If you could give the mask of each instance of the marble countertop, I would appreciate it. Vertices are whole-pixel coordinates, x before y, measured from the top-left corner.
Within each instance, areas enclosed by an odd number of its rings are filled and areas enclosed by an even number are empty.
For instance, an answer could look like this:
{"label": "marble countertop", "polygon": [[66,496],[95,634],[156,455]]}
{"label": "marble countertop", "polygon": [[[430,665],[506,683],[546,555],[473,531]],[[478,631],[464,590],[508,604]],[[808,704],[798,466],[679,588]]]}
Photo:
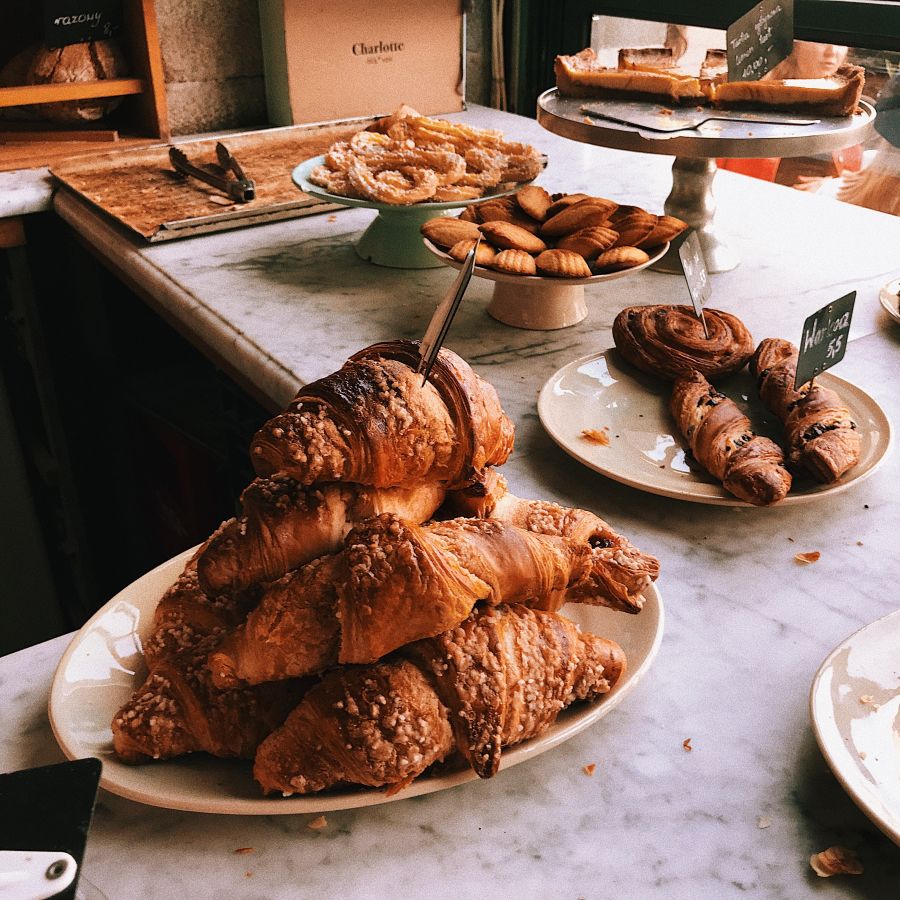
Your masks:
{"label": "marble countertop", "polygon": [[[662,562],[659,585],[667,610],[666,634],[652,670],[616,710],[574,739],[493,779],[382,806],[328,813],[324,830],[309,829],[310,816],[232,817],[165,811],[101,793],[85,860],[85,876],[109,897],[342,897],[705,898],[894,897],[900,878],[900,852],[852,803],[826,765],[810,730],[806,700],[813,675],[831,649],[855,630],[897,608],[900,465],[895,451],[872,477],[840,494],[808,504],[764,510],[703,506],[655,497],[610,481],[566,457],[542,430],[535,408],[536,393],[554,371],[578,356],[609,346],[611,320],[622,305],[688,297],[679,278],[649,272],[589,290],[589,315],[581,325],[555,332],[520,331],[496,323],[484,313],[491,285],[474,283],[447,342],[494,384],[517,429],[516,450],[504,469],[515,493],[593,509]],[[56,208],[120,271],[126,271],[203,343],[225,358],[275,404],[288,400],[298,383],[332,371],[351,351],[383,338],[418,336],[454,273],[444,269],[408,271],[380,269],[358,260],[351,245],[373,213],[354,210],[152,247],[138,245],[82,206],[66,202]],[[868,391],[896,423],[900,410],[895,384],[900,330],[877,306],[877,289],[900,268],[900,220],[721,172],[716,181],[720,221],[744,259],[738,270],[713,277],[713,305],[738,312],[758,338],[778,334],[797,340],[806,315],[854,287],[859,292],[851,344],[836,373]],[[666,158],[621,153],[565,142],[523,119],[475,109],[465,116],[538,144],[552,159],[543,182],[553,189],[586,189],[660,209],[670,181]],[[0,771],[61,761],[45,715],[49,685],[68,638],[63,637],[0,659],[0,695],[6,726],[0,736]],[[809,855],[837,843],[857,850],[866,870],[862,876],[819,879],[808,866]],[[820,550],[819,562],[801,567],[793,558],[799,550]]]}

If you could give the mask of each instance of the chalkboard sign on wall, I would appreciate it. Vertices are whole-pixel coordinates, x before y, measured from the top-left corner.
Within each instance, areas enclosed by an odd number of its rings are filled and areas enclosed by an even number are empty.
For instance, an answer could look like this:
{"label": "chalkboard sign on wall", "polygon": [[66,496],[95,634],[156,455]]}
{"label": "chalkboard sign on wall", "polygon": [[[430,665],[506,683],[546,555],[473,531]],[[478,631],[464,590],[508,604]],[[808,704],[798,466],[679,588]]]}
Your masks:
{"label": "chalkboard sign on wall", "polygon": [[116,35],[122,27],[122,0],[47,0],[42,0],[44,42],[48,48],[56,48],[87,41],[107,39]]}
{"label": "chalkboard sign on wall", "polygon": [[761,78],[793,51],[793,0],[763,0],[726,29],[726,50],[729,81],[753,81]]}

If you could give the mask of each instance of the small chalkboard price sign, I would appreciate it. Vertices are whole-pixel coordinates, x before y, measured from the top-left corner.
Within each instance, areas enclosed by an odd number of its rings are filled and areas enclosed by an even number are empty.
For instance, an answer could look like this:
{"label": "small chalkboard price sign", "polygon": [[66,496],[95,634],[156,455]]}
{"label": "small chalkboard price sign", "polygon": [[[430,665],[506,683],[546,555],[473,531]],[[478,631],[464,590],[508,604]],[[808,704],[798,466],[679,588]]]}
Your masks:
{"label": "small chalkboard price sign", "polygon": [[763,0],[725,30],[728,81],[753,81],[761,78],[793,51],[793,0]]}
{"label": "small chalkboard price sign", "polygon": [[117,34],[121,30],[123,18],[122,0],[59,0],[42,0],[44,42],[48,48],[58,48],[82,42],[107,39]]}
{"label": "small chalkboard price sign", "polygon": [[703,322],[704,332],[706,334],[706,325],[703,315],[703,308],[709,298],[711,291],[711,283],[699,239],[695,230],[691,229],[678,246],[678,255],[691,298],[692,304],[697,317]]}
{"label": "small chalkboard price sign", "polygon": [[845,354],[856,294],[854,291],[827,305],[807,318],[804,324],[796,369],[795,390],[822,372],[839,362]]}

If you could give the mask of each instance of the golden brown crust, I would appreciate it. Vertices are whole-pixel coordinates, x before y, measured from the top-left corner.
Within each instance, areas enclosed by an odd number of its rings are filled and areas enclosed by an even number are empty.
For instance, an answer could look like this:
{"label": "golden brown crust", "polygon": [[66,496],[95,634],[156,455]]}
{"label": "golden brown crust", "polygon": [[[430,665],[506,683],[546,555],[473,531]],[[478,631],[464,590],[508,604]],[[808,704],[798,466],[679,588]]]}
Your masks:
{"label": "golden brown crust", "polygon": [[556,249],[572,250],[588,261],[595,259],[602,252],[612,247],[617,241],[618,233],[610,228],[602,226],[593,226],[575,232],[560,239],[556,244]]}
{"label": "golden brown crust", "polygon": [[660,304],[640,307],[628,307],[619,312],[613,324],[613,337],[617,349],[625,360],[645,372],[670,381],[696,369],[709,379],[717,380],[737,372],[746,364],[753,352],[754,344],[751,334],[736,316],[714,309],[703,309],[710,338],[705,337],[702,324],[691,307]]}
{"label": "golden brown crust", "polygon": [[784,466],[784,456],[780,447],[769,439],[755,434],[750,422],[733,401],[717,391],[701,373],[694,371],[688,375],[680,377],[674,383],[670,403],[670,410],[682,434],[688,442],[695,459],[731,493],[741,499],[758,506],[768,506],[784,498],[790,489],[791,476]]}
{"label": "golden brown crust", "polygon": [[589,197],[566,207],[545,220],[540,229],[540,235],[552,239],[559,238],[589,227],[604,225],[616,209],[617,205],[614,201],[603,198]]}
{"label": "golden brown crust", "polygon": [[860,460],[861,436],[850,412],[835,391],[819,384],[801,386],[799,390],[794,389],[798,350],[792,343],[780,339],[766,339],[760,343],[751,360],[751,371],[757,380],[760,396],[766,405],[783,423],[790,464],[808,472],[822,483],[836,482]]}
{"label": "golden brown crust", "polygon": [[645,264],[649,261],[650,257],[645,251],[635,247],[617,246],[601,253],[592,263],[592,271],[598,274],[622,270]]}
{"label": "golden brown crust", "polygon": [[491,267],[498,271],[519,275],[535,275],[537,271],[534,257],[523,250],[516,250],[509,249],[498,252],[492,260]]}
{"label": "golden brown crust", "polygon": [[573,250],[561,249],[544,250],[537,256],[535,263],[537,270],[542,274],[554,277],[584,278],[592,276],[591,270],[583,256]]}
{"label": "golden brown crust", "polygon": [[559,616],[513,605],[474,613],[454,629],[406,648],[403,659],[361,668],[341,669],[324,677],[275,733],[259,747],[253,773],[265,792],[310,793],[341,783],[403,786],[457,748],[480,777],[491,777],[498,769],[502,748],[540,734],[553,723],[562,708],[578,700],[591,700],[609,691],[624,671],[625,655],[615,643],[580,632],[571,622]]}
{"label": "golden brown crust", "polygon": [[479,226],[481,232],[490,243],[500,249],[518,250],[537,255],[548,247],[543,240],[529,231],[508,221],[495,221],[486,221]]}
{"label": "golden brown crust", "polygon": [[495,389],[477,376],[459,356],[443,347],[427,382],[414,370],[420,358],[417,342],[393,341],[371,346],[353,356],[339,371],[303,387],[286,411],[270,420],[257,433],[251,445],[251,460],[259,475],[286,474],[303,484],[326,481],[347,481],[383,487],[405,485],[426,480],[441,480],[451,485],[465,482],[471,473],[486,465],[503,463],[512,451],[513,426],[501,407]]}

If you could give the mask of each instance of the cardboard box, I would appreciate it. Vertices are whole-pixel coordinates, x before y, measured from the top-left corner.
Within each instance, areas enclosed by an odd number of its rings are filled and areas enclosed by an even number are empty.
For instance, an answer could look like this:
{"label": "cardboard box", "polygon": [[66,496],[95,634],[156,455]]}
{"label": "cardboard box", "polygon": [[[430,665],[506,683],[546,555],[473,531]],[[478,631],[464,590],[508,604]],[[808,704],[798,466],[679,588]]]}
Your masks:
{"label": "cardboard box", "polygon": [[388,114],[404,102],[426,116],[459,111],[465,106],[465,18],[460,0],[340,0],[327,0],[260,0],[260,18],[270,124],[281,125],[332,121],[345,118]]}

